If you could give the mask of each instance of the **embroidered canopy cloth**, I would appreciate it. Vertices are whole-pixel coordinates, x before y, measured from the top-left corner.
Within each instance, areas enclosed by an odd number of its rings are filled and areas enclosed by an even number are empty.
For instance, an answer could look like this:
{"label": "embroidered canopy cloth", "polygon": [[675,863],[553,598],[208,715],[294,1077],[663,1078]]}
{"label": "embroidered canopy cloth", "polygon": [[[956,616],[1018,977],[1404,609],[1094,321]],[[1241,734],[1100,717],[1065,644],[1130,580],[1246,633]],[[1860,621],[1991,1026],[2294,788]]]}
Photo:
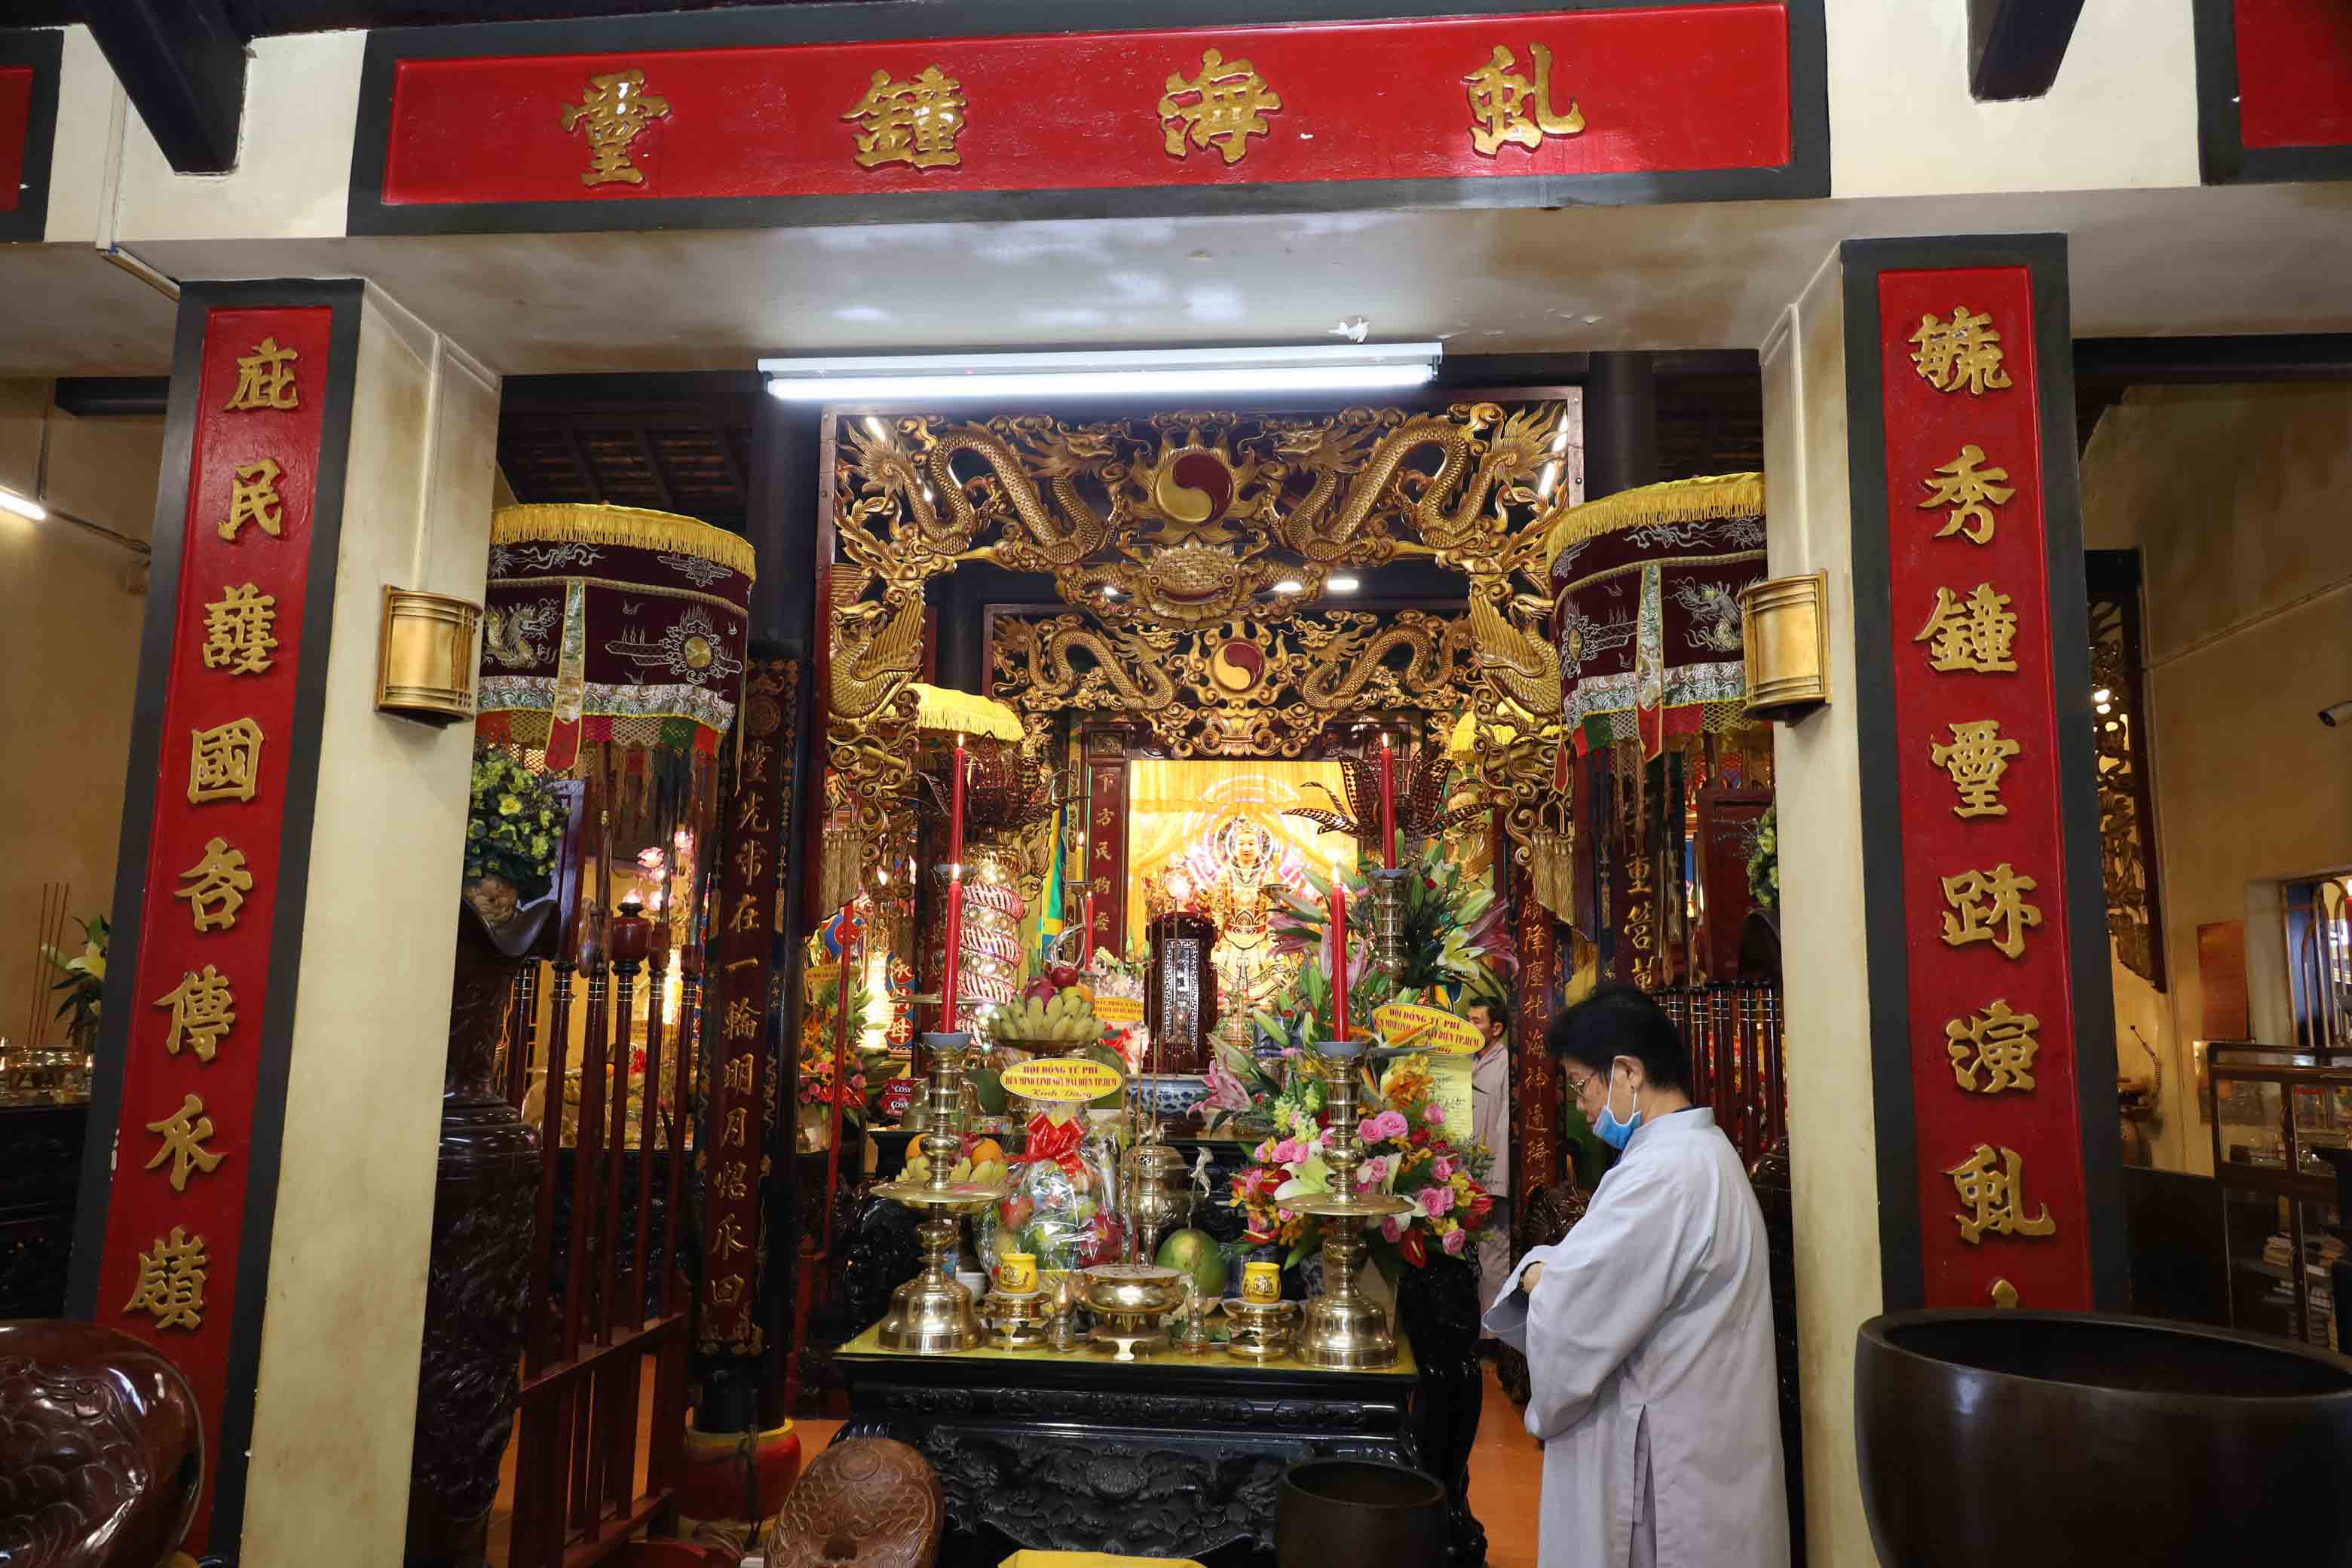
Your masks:
{"label": "embroidered canopy cloth", "polygon": [[484,625],[478,734],[545,751],[551,771],[570,771],[583,744],[614,743],[625,750],[715,752],[733,717],[745,670],[754,554],[749,540],[691,519],[658,511],[591,505],[518,505],[494,514]]}
{"label": "embroidered canopy cloth", "polygon": [[1638,740],[1646,757],[1657,757],[1669,736],[1718,731],[1743,721],[1745,696],[1740,591],[1766,575],[1763,476],[1748,474],[1674,481],[1624,491],[1560,511],[1548,535],[1565,719],[1578,752]]}

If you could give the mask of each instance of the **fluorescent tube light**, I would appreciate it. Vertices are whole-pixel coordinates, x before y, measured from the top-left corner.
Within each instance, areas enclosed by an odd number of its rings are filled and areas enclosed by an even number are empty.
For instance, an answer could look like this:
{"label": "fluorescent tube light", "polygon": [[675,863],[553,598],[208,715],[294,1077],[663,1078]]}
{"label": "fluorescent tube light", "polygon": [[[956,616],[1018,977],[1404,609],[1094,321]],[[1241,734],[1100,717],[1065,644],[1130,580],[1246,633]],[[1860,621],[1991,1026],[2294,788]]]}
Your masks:
{"label": "fluorescent tube light", "polygon": [[6,489],[0,487],[0,510],[14,513],[37,522],[46,520],[48,515],[47,509],[37,502]]}
{"label": "fluorescent tube light", "polygon": [[1072,352],[761,360],[769,393],[786,401],[826,403],[927,401],[948,399],[1402,390],[1423,385],[1434,379],[1443,344],[1433,342],[1351,344],[1122,352]]}

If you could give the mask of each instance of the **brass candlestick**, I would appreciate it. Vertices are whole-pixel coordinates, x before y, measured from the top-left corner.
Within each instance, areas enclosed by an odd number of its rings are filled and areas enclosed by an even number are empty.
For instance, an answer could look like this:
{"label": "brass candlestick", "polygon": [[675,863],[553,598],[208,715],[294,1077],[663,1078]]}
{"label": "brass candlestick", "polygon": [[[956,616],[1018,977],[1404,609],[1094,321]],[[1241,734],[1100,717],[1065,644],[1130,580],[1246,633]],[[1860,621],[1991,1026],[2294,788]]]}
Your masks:
{"label": "brass candlestick", "polygon": [[1297,1303],[1286,1300],[1260,1303],[1237,1300],[1225,1302],[1224,1310],[1229,1324],[1228,1354],[1257,1363],[1271,1361],[1285,1355],[1290,1349],[1291,1332],[1290,1321],[1297,1310]]}
{"label": "brass candlestick", "polygon": [[1328,1042],[1320,1048],[1334,1069],[1329,1103],[1332,1131],[1324,1155],[1333,1175],[1328,1194],[1290,1200],[1288,1207],[1325,1220],[1322,1290],[1307,1305],[1297,1338],[1296,1357],[1306,1365],[1332,1371],[1386,1367],[1397,1360],[1397,1348],[1386,1310],[1358,1290],[1354,1276],[1367,1255],[1362,1231],[1367,1224],[1410,1210],[1410,1203],[1392,1194],[1357,1192],[1354,1179],[1363,1158],[1358,1133],[1358,1079],[1364,1047],[1361,1041]]}
{"label": "brass candlestick", "polygon": [[932,1061],[926,1136],[920,1141],[929,1168],[924,1181],[897,1181],[874,1189],[877,1194],[915,1210],[926,1216],[918,1232],[923,1248],[924,1267],[915,1278],[898,1288],[877,1336],[883,1348],[940,1355],[979,1347],[986,1337],[975,1311],[971,1293],[948,1271],[947,1261],[961,1215],[980,1211],[1003,1196],[1003,1185],[949,1180],[961,1145],[954,1129],[961,1105],[963,1053],[971,1042],[968,1033],[926,1034]]}
{"label": "brass candlestick", "polygon": [[982,1311],[996,1345],[1008,1349],[1033,1348],[1048,1342],[1053,1309],[1049,1291],[1043,1289],[1013,1294],[992,1289]]}

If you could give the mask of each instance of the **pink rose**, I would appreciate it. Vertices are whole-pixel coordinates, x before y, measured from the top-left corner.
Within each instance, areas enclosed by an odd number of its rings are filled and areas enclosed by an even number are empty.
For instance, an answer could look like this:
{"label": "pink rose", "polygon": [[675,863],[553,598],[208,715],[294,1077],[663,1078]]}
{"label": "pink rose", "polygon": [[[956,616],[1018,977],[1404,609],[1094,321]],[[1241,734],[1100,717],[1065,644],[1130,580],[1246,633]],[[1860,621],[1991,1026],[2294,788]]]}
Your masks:
{"label": "pink rose", "polygon": [[1467,1240],[1467,1233],[1459,1227],[1446,1233],[1442,1238],[1441,1245],[1448,1255],[1459,1256],[1465,1249]]}
{"label": "pink rose", "polygon": [[1440,1155],[1433,1158],[1432,1164],[1432,1176],[1434,1181],[1442,1183],[1450,1181],[1456,1168],[1454,1160],[1451,1156]]}
{"label": "pink rose", "polygon": [[1408,1131],[1408,1121],[1401,1111],[1390,1109],[1360,1123],[1360,1132],[1362,1137],[1374,1142],[1387,1141],[1403,1137]]}
{"label": "pink rose", "polygon": [[1376,1184],[1382,1183],[1387,1179],[1391,1162],[1387,1156],[1376,1156],[1365,1161],[1360,1170],[1360,1178],[1363,1183]]}
{"label": "pink rose", "polygon": [[1430,1127],[1439,1127],[1444,1125],[1444,1113],[1442,1105],[1433,1101],[1425,1108],[1424,1120]]}
{"label": "pink rose", "polygon": [[1285,1139],[1276,1144],[1272,1152],[1272,1159],[1276,1163],[1288,1165],[1305,1159],[1305,1152],[1296,1139]]}
{"label": "pink rose", "polygon": [[1421,1207],[1425,1214],[1433,1218],[1446,1215],[1454,1205],[1456,1196],[1450,1186],[1430,1186],[1421,1190],[1418,1195]]}
{"label": "pink rose", "polygon": [[1399,1216],[1391,1215],[1382,1219],[1381,1227],[1383,1237],[1391,1243],[1399,1241],[1404,1229]]}

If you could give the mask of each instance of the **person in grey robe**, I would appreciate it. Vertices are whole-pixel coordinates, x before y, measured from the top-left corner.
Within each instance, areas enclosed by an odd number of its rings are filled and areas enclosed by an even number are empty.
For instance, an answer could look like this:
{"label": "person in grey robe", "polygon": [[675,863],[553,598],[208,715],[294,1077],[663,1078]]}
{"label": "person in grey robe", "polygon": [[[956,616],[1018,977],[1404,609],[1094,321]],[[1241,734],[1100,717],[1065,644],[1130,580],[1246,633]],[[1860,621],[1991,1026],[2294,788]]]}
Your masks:
{"label": "person in grey robe", "polygon": [[1790,1559],[1764,1225],[1739,1157],[1707,1110],[1691,1106],[1689,1054],[1676,1028],[1653,1001],[1633,987],[1609,986],[1552,1022],[1546,1040],[1579,1107],[1620,1157],[1564,1241],[1530,1251],[1492,1300],[1486,1324],[1528,1358],[1532,1392],[1525,1425],[1545,1446],[1539,1551],[1540,1568],[1785,1568]]}

